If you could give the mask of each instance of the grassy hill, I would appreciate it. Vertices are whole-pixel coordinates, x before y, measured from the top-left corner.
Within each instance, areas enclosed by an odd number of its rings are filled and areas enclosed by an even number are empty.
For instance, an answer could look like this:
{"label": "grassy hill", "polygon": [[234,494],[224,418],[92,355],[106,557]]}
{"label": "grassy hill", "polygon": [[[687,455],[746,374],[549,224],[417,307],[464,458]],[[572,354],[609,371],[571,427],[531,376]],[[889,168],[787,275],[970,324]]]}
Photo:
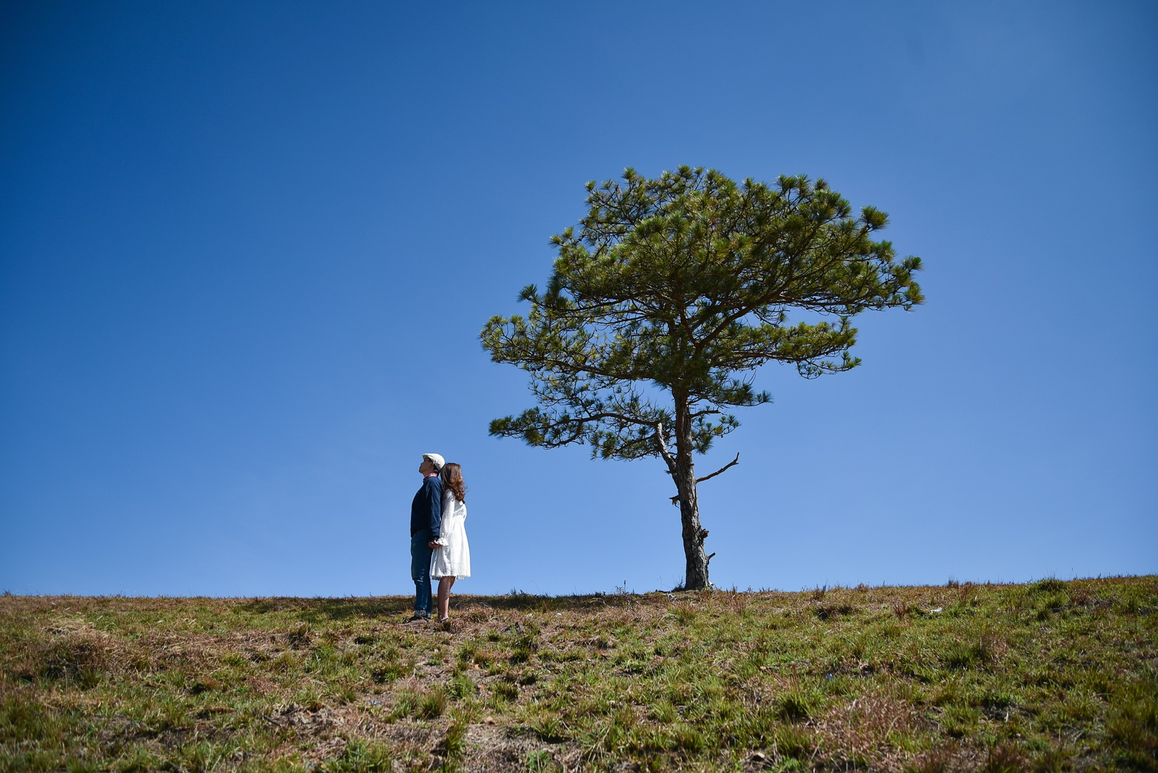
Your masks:
{"label": "grassy hill", "polygon": [[720,591],[641,595],[454,597],[452,626],[401,625],[409,598],[269,599],[0,597],[0,770],[519,770],[912,770],[1157,770],[1158,762],[1158,576],[1010,585],[821,589],[797,593]]}

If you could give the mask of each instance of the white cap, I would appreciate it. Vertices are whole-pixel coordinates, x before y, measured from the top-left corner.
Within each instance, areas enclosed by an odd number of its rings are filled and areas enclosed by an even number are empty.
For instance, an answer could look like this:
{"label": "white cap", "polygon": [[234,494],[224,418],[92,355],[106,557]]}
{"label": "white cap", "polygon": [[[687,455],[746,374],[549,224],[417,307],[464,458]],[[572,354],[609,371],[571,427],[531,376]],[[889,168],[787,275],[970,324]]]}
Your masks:
{"label": "white cap", "polygon": [[425,453],[421,455],[426,459],[432,462],[435,466],[436,470],[440,470],[445,464],[445,458],[436,453]]}

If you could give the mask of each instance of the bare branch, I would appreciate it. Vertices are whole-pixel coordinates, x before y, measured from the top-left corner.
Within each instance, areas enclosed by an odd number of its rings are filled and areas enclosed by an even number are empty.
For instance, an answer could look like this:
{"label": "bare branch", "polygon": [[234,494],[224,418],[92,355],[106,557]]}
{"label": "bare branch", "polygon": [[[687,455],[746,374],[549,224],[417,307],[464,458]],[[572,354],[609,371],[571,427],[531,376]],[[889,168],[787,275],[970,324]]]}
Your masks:
{"label": "bare branch", "polygon": [[667,446],[666,439],[664,434],[662,421],[658,421],[654,424],[656,431],[655,437],[657,445],[661,455],[668,466],[670,474],[674,476],[676,469],[676,463]]}
{"label": "bare branch", "polygon": [[738,463],[739,457],[739,453],[737,453],[735,459],[720,469],[706,476],[696,479],[696,484],[707,480],[720,474]]}
{"label": "bare branch", "polygon": [[[695,483],[698,484],[720,474],[733,466],[738,464],[739,456],[738,452],[735,459],[720,469],[706,476],[695,479]],[[679,496],[669,497],[673,505],[678,505],[679,501]]]}

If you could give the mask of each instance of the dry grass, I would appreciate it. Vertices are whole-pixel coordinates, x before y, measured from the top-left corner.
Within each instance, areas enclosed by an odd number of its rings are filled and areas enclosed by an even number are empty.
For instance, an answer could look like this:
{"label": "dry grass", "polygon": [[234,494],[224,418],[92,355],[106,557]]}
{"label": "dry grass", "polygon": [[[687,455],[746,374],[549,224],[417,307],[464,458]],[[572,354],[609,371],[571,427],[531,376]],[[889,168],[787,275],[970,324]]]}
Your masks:
{"label": "dry grass", "polygon": [[946,587],[823,589],[794,593],[711,592],[643,595],[455,597],[453,625],[401,625],[409,598],[303,599],[0,598],[0,770],[766,770],[992,771],[1015,770],[1158,770],[1158,577],[1141,577],[998,586],[951,583]]}

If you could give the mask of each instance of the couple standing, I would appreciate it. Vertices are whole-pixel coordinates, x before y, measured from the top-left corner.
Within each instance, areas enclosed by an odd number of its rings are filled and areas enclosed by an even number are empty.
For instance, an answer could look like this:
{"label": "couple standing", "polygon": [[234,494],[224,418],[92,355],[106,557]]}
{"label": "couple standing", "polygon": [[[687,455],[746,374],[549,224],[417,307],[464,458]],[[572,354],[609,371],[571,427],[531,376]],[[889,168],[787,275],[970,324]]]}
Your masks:
{"label": "couple standing", "polygon": [[446,462],[440,454],[426,453],[417,471],[424,476],[423,484],[413,499],[411,514],[411,569],[416,588],[414,614],[406,622],[429,620],[431,615],[432,592],[431,577],[439,578],[438,599],[439,622],[448,623],[450,590],[457,577],[470,577],[470,555],[464,524],[466,515],[465,486],[460,465]]}

